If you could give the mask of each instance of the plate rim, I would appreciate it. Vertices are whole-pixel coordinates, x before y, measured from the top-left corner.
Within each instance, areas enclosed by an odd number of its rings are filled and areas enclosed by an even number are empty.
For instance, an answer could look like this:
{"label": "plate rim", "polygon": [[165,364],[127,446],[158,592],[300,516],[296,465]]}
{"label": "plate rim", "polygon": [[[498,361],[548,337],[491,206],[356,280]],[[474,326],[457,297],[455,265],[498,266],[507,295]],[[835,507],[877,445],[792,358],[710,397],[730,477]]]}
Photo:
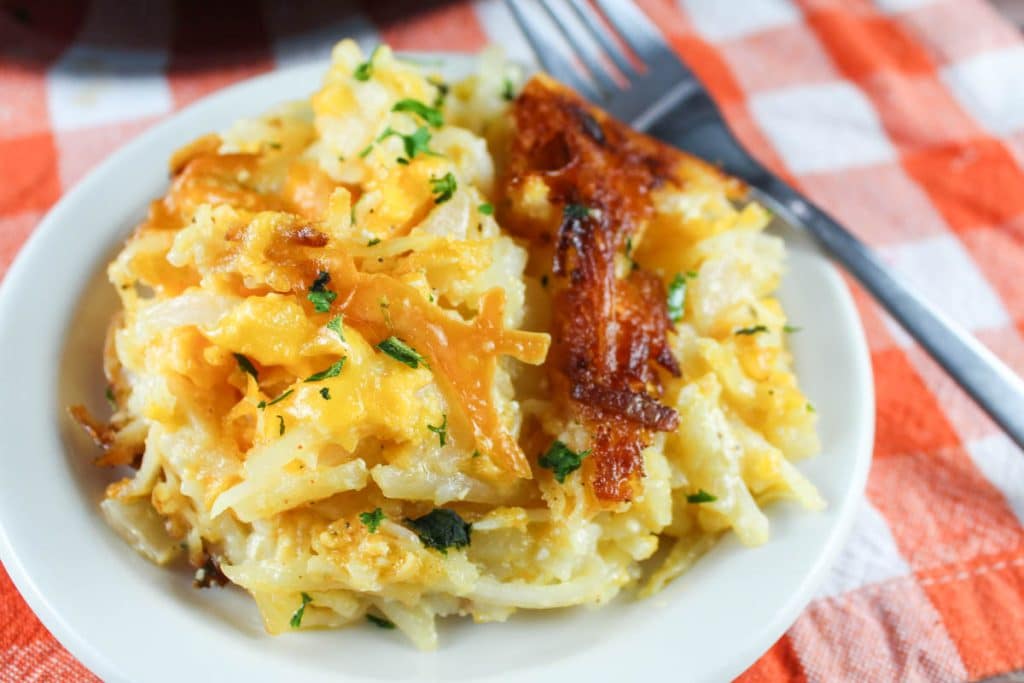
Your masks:
{"label": "plate rim", "polygon": [[[803,571],[799,587],[775,613],[775,617],[737,649],[731,661],[720,664],[714,673],[731,679],[752,664],[783,634],[813,597],[813,591],[824,579],[850,534],[855,520],[857,507],[864,494],[871,462],[875,428],[874,384],[869,350],[862,323],[847,285],[843,283],[837,270],[820,249],[815,249],[830,271],[829,277],[839,282],[841,314],[856,334],[856,369],[859,381],[867,391],[860,397],[859,406],[870,408],[862,414],[863,428],[858,434],[858,445],[851,483],[843,492],[841,499],[828,502],[838,508],[838,521],[812,566]],[[165,118],[123,145],[64,193],[45,215],[18,252],[0,285],[0,350],[5,348],[13,305],[8,303],[24,280],[31,277],[30,267],[40,260],[40,254],[54,242],[75,205],[109,182],[126,160],[151,146],[184,119],[194,116],[222,101],[228,101],[251,89],[265,88],[278,81],[297,80],[319,82],[329,60],[314,60],[305,64],[280,68],[236,83],[207,95]],[[110,655],[96,649],[85,634],[66,621],[61,609],[50,600],[28,570],[11,541],[4,516],[0,516],[0,558],[16,588],[49,632],[93,673],[105,678],[121,678],[121,669]],[[475,55],[462,52],[400,52],[411,59],[434,59],[449,63],[475,59]],[[537,668],[522,669],[523,679],[536,680]],[[0,406],[11,391],[0,386]],[[56,386],[55,375],[47,385],[46,392]],[[578,657],[570,656],[561,661],[571,665]],[[339,672],[339,680],[347,680],[348,674]],[[560,663],[555,669],[566,670]]]}

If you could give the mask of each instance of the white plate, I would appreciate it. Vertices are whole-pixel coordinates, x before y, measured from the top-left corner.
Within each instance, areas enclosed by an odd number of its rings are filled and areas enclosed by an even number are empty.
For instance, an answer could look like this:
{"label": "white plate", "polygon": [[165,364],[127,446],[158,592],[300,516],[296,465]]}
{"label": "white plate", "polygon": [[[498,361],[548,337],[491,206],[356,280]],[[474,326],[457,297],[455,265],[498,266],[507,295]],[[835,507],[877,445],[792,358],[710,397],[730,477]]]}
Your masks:
{"label": "white plate", "polygon": [[[101,344],[116,298],[103,278],[104,265],[143,215],[149,201],[166,191],[168,156],[181,144],[284,100],[304,97],[316,88],[325,66],[320,64],[262,76],[213,95],[148,131],[102,164],[51,211],[21,252],[0,290],[0,429],[5,447],[0,455],[0,556],[19,590],[52,633],[93,671],[107,681],[242,680],[250,681],[491,680],[513,681],[634,680],[666,676],[689,681],[724,681],[740,673],[771,645],[803,609],[846,538],[866,480],[874,428],[873,386],[864,335],[847,290],[830,263],[797,231],[783,227],[791,256],[781,295],[791,319],[804,328],[792,338],[800,381],[818,410],[824,453],[799,465],[830,503],[826,512],[811,515],[784,504],[771,507],[772,541],[758,549],[746,549],[728,537],[682,578],[648,601],[619,600],[601,610],[578,609],[516,615],[504,624],[473,625],[469,620],[446,620],[436,653],[419,653],[399,634],[366,627],[271,636],[264,634],[254,603],[239,589],[195,591],[187,574],[156,568],[130,550],[104,523],[96,507],[109,474],[91,465],[95,450],[64,414],[67,404],[82,402],[102,412]],[[453,76],[470,68],[466,56],[447,56],[442,70]]]}

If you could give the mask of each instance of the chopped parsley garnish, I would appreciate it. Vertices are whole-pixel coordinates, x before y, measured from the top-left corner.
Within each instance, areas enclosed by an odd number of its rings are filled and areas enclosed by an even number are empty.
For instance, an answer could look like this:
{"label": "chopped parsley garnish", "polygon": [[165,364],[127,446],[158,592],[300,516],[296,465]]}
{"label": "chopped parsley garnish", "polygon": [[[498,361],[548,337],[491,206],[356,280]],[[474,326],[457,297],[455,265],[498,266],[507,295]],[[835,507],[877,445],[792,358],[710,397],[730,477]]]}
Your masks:
{"label": "chopped parsley garnish", "polygon": [[587,456],[591,451],[587,450],[580,452],[576,452],[557,439],[550,447],[547,452],[540,457],[539,466],[553,471],[555,479],[560,483],[564,483],[566,477],[581,466],[583,458]]}
{"label": "chopped parsley garnish", "polygon": [[245,356],[235,352],[233,355],[237,362],[240,369],[252,376],[254,380],[258,381],[258,372],[250,360]]}
{"label": "chopped parsley garnish", "polygon": [[365,82],[369,80],[373,72],[373,61],[380,47],[378,44],[371,53],[370,57],[366,61],[359,64],[354,70],[353,75],[356,80]]}
{"label": "chopped parsley garnish", "polygon": [[590,215],[590,209],[584,205],[572,203],[565,205],[563,212],[564,219],[571,219],[582,220]]}
{"label": "chopped parsley garnish", "polygon": [[690,270],[685,273],[686,277],[690,279],[694,279],[698,277],[699,273],[698,272],[693,270]]}
{"label": "chopped parsley garnish", "polygon": [[453,547],[457,549],[470,545],[471,524],[465,522],[455,511],[443,508],[436,508],[424,516],[414,519],[406,519],[406,523],[416,532],[424,546],[439,550],[443,554],[447,554],[447,549]]}
{"label": "chopped parsley garnish", "polygon": [[675,323],[682,319],[684,313],[686,290],[687,285],[686,280],[683,275],[677,273],[669,285],[667,292],[667,304],[668,316],[671,322]]}
{"label": "chopped parsley garnish", "polygon": [[493,205],[489,203],[483,203],[478,206],[478,212],[484,215],[493,215],[494,211]]}
{"label": "chopped parsley garnish", "polygon": [[396,628],[394,623],[387,619],[368,613],[366,616],[367,621],[382,629],[392,630]]}
{"label": "chopped parsley garnish", "polygon": [[108,402],[113,409],[117,410],[117,401],[112,386],[107,385],[105,392],[105,397]]}
{"label": "chopped parsley garnish", "polygon": [[632,236],[627,237],[625,245],[625,256],[631,259],[632,252],[633,248]]}
{"label": "chopped parsley garnish", "polygon": [[502,96],[505,101],[511,101],[515,99],[515,86],[511,79],[506,77],[503,81],[502,90]]}
{"label": "chopped parsley garnish", "polygon": [[364,158],[369,155],[373,148],[374,144],[375,143],[371,143],[358,153],[359,158]]}
{"label": "chopped parsley garnish", "polygon": [[311,286],[307,296],[308,300],[312,303],[316,312],[324,313],[329,311],[331,305],[337,297],[336,293],[326,288],[326,286],[330,281],[330,277],[329,273],[321,270]]}
{"label": "chopped parsley garnish", "polygon": [[322,387],[319,392],[323,399],[327,400],[331,400],[330,391],[328,387]]}
{"label": "chopped parsley garnish", "polygon": [[802,327],[787,324],[783,326],[783,331],[788,334],[795,333],[801,331]]}
{"label": "chopped parsley garnish", "polygon": [[293,613],[290,622],[291,628],[300,628],[306,606],[314,600],[306,593],[302,591],[301,596],[302,605]]}
{"label": "chopped parsley garnish", "polygon": [[764,325],[758,325],[754,326],[742,328],[735,330],[734,334],[739,335],[750,336],[755,334],[769,332],[768,327]]}
{"label": "chopped parsley garnish", "polygon": [[328,322],[326,326],[327,328],[335,333],[341,341],[345,341],[342,326],[342,315],[337,315]]}
{"label": "chopped parsley garnish", "polygon": [[419,153],[436,155],[436,153],[429,149],[429,143],[432,136],[426,126],[420,126],[411,134],[406,135],[395,130],[389,126],[377,139],[378,142],[393,136],[401,138],[403,142],[404,149],[407,159],[412,159]]}
{"label": "chopped parsley garnish", "polygon": [[376,533],[380,524],[384,518],[384,514],[381,508],[377,507],[371,512],[364,512],[359,514],[359,519],[366,527],[370,533]]}
{"label": "chopped parsley garnish", "polygon": [[267,143],[267,146],[275,150],[280,150],[282,147],[281,142],[271,141]]}
{"label": "chopped parsley garnish", "polygon": [[258,409],[263,409],[269,406],[276,404],[289,396],[293,393],[294,389],[288,389],[280,395],[272,400],[268,402],[264,401],[260,401],[257,405]]}
{"label": "chopped parsley garnish", "polygon": [[312,374],[304,380],[305,383],[320,381],[338,376],[342,369],[346,360],[346,357],[342,357],[326,369],[317,373]]}
{"label": "chopped parsley garnish", "polygon": [[471,458],[477,458],[481,456],[481,454],[479,450],[474,450],[473,454],[472,454]]}
{"label": "chopped parsley garnish", "polygon": [[434,204],[441,204],[451,199],[457,188],[457,184],[455,176],[450,171],[446,175],[440,178],[431,178],[430,181],[432,191],[435,195],[434,200]]}
{"label": "chopped parsley garnish", "polygon": [[428,430],[438,435],[439,441],[439,446],[441,447],[445,446],[447,439],[447,413],[442,414],[443,420],[440,426],[436,426],[428,424],[427,426]]}
{"label": "chopped parsley garnish", "polygon": [[279,414],[275,416],[279,422],[279,435],[284,435],[285,431],[285,424],[283,416]]}
{"label": "chopped parsley garnish", "polygon": [[700,488],[697,493],[687,495],[687,502],[693,504],[707,503],[716,501],[717,497]]}
{"label": "chopped parsley garnish", "polygon": [[407,98],[400,101],[394,105],[391,111],[411,113],[417,115],[433,128],[439,128],[444,124],[442,112],[438,108],[431,107],[416,99]]}
{"label": "chopped parsley garnish", "polygon": [[414,369],[418,368],[421,363],[426,364],[426,359],[413,348],[395,336],[391,336],[378,343],[376,348],[390,356],[396,360]]}
{"label": "chopped parsley garnish", "polygon": [[806,408],[807,412],[812,413],[816,413],[816,409],[815,408],[810,402],[806,403]]}
{"label": "chopped parsley garnish", "polygon": [[437,88],[437,94],[433,102],[433,107],[439,109],[444,105],[444,101],[449,92],[450,88],[448,84],[441,80],[435,78],[431,78],[427,80]]}
{"label": "chopped parsley garnish", "polygon": [[378,238],[373,238],[368,241],[367,246],[374,246],[380,243],[382,239]]}

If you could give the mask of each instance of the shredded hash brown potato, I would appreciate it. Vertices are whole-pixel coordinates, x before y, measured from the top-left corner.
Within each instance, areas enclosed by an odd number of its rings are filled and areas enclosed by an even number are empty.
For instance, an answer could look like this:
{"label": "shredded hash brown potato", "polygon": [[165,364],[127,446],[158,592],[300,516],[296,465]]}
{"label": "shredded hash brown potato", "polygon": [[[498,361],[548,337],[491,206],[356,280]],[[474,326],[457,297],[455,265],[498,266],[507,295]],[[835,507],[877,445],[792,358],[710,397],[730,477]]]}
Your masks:
{"label": "shredded hash brown potato", "polygon": [[[770,538],[764,504],[786,498],[814,511],[825,503],[792,463],[818,451],[814,412],[798,387],[785,341],[786,315],[774,296],[783,270],[784,244],[763,231],[771,216],[758,205],[743,202],[744,188],[712,167],[622,126],[542,74],[525,83],[496,54],[483,54],[477,75],[450,85],[381,47],[368,56],[346,40],[337,46],[322,88],[307,101],[289,104],[187,145],[170,159],[171,185],[108,268],[124,309],[111,320],[104,361],[114,413],[107,424],[77,406],[71,411],[104,451],[97,463],[130,475],[110,485],[101,507],[110,524],[143,555],[162,565],[184,557],[196,570],[196,586],[227,580],[251,593],[270,633],[364,622],[397,626],[421,649],[435,648],[437,616],[467,615],[480,622],[505,619],[516,610],[605,603],[629,586],[647,595],[678,576],[728,530],[751,547]],[[660,563],[640,565],[663,547]]]}

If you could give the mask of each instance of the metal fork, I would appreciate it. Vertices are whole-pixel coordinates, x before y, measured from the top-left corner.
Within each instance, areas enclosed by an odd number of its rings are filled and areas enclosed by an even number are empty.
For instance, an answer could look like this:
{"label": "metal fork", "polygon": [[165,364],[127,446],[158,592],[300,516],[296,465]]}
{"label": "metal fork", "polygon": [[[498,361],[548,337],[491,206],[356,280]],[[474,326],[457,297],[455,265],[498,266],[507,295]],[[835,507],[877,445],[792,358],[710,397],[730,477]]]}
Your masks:
{"label": "metal fork", "polygon": [[842,226],[754,159],[737,141],[704,86],[671,49],[646,15],[627,0],[593,0],[603,16],[586,0],[504,0],[545,70],[615,117],[695,155],[720,165],[726,172],[747,182],[754,198],[794,225],[801,225],[879,301],[892,316],[1005,431],[1019,446],[1024,447],[1024,382],[985,347],[892,275],[877,255]]}

